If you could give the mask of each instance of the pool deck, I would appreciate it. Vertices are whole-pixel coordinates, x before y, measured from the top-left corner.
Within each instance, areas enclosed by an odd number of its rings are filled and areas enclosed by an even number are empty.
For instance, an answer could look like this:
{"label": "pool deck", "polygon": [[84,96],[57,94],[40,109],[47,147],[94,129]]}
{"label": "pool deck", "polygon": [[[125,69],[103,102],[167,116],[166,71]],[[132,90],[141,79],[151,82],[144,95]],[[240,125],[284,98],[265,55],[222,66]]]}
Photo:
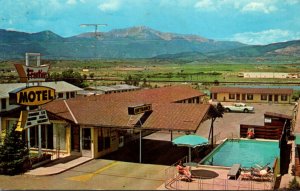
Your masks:
{"label": "pool deck", "polygon": [[192,171],[195,170],[206,170],[215,172],[218,176],[214,178],[208,178],[204,179],[194,178],[192,182],[188,182],[181,180],[177,177],[176,172],[173,179],[168,181],[168,184],[164,184],[157,188],[157,190],[272,190],[272,182],[264,181],[257,181],[241,180],[241,176],[237,180],[229,179],[227,178],[227,174],[230,169],[231,168],[225,167],[210,166],[212,167],[202,166],[192,167]]}

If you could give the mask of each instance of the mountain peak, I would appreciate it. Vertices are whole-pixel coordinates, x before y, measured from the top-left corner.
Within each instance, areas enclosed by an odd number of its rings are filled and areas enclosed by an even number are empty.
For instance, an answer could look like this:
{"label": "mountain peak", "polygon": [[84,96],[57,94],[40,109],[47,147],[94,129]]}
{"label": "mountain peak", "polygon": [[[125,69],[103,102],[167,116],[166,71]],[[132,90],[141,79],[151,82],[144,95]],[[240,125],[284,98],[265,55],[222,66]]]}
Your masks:
{"label": "mountain peak", "polygon": [[122,29],[116,29],[109,31],[106,35],[117,38],[125,38],[149,40],[157,40],[157,39],[169,41],[172,40],[182,40],[191,41],[204,42],[208,42],[209,40],[205,38],[201,37],[197,35],[181,34],[172,33],[168,32],[161,32],[159,31],[146,26],[133,26],[135,27],[131,27]]}
{"label": "mountain peak", "polygon": [[32,36],[36,38],[36,40],[53,40],[62,39],[64,38],[60,36],[53,32],[49,30],[45,30],[45,31],[38,32],[36,33],[32,33]]}

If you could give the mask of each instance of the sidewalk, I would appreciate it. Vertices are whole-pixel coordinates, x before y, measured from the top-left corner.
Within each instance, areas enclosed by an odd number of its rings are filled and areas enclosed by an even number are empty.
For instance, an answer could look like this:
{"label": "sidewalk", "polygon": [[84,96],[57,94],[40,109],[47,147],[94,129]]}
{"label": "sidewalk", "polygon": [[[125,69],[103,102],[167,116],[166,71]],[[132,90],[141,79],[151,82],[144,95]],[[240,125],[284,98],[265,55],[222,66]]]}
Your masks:
{"label": "sidewalk", "polygon": [[53,175],[58,174],[73,168],[89,161],[93,160],[92,158],[84,157],[75,157],[71,156],[69,157],[68,157],[57,159],[47,164],[42,167],[39,167],[35,169],[33,169],[25,173],[26,175],[45,176]]}

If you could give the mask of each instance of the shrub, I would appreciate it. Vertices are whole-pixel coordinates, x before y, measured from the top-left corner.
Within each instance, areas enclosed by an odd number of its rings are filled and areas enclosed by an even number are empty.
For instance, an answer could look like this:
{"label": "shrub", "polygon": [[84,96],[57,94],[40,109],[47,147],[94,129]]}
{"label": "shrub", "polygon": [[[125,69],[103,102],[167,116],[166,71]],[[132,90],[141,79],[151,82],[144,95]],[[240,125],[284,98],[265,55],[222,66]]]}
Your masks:
{"label": "shrub", "polygon": [[27,170],[28,169],[24,168],[29,159],[29,151],[26,147],[26,143],[22,140],[21,136],[21,132],[15,131],[15,125],[6,135],[2,146],[0,146],[0,174],[15,175],[23,172]]}

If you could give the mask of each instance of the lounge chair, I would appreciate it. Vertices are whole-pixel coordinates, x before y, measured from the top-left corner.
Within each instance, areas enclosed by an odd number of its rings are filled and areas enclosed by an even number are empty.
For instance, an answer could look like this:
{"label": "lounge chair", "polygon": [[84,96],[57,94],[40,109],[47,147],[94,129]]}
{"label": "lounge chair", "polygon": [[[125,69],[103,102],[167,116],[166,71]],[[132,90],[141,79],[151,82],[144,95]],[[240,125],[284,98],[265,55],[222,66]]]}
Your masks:
{"label": "lounge chair", "polygon": [[236,180],[239,174],[241,165],[239,164],[233,164],[233,165],[229,171],[227,175],[228,179],[233,178]]}
{"label": "lounge chair", "polygon": [[241,168],[240,176],[241,180],[251,180],[253,177],[252,173],[252,169],[250,168],[251,169]]}
{"label": "lounge chair", "polygon": [[273,177],[273,173],[270,171],[265,170],[267,169],[263,169],[258,171],[257,170],[253,170],[252,172],[252,176],[254,176],[251,178],[255,179],[257,178],[262,181],[271,181]]}

